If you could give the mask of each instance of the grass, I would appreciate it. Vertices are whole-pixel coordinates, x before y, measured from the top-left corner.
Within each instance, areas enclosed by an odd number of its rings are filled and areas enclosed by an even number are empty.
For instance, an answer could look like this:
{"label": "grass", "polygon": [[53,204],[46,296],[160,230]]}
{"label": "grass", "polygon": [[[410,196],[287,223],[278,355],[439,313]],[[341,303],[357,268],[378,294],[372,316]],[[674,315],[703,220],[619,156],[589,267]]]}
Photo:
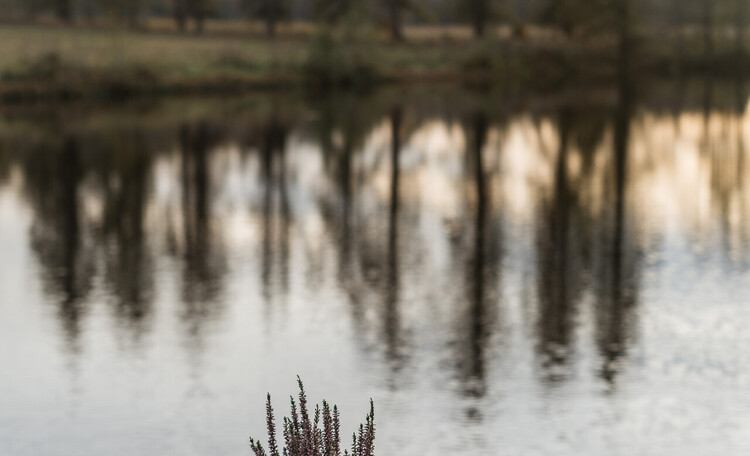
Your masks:
{"label": "grass", "polygon": [[[4,43],[0,50],[0,70],[55,52],[62,61],[94,70],[121,68],[124,64],[146,66],[161,74],[172,76],[202,76],[233,71],[262,73],[292,71],[298,68],[307,55],[307,44],[313,36],[282,35],[279,39],[271,40],[257,36],[210,34],[202,35],[144,32],[121,29],[77,28],[13,25],[2,25],[0,29],[0,39]],[[464,55],[466,48],[475,46],[472,41],[422,42],[408,42],[404,44],[385,43],[381,40],[375,45],[382,50],[378,56],[384,68],[390,70],[401,68],[409,70],[432,69],[451,66]]]}
{"label": "grass", "polygon": [[[214,35],[196,36],[189,34],[160,33],[88,28],[49,27],[21,25],[3,25],[0,31],[0,99],[8,101],[14,98],[53,96],[75,97],[89,93],[113,95],[119,92],[187,92],[213,90],[232,90],[241,87],[272,87],[285,86],[297,82],[309,54],[307,40],[288,38],[269,40],[255,37]],[[451,65],[444,50],[434,48],[420,54],[420,59],[413,61],[414,52],[403,46],[397,46],[381,54],[386,58],[378,63],[386,72],[397,69],[401,72],[428,70]]]}
{"label": "grass", "polygon": [[[116,29],[5,24],[0,27],[0,81],[4,82],[0,95],[27,90],[55,87],[75,92],[78,85],[84,85],[88,88],[114,83],[124,85],[127,81],[133,90],[176,88],[201,88],[231,81],[248,85],[283,85],[298,79],[307,62],[314,36],[308,35],[282,35],[279,39],[269,40],[252,35],[209,33],[203,36],[162,32],[147,32]],[[391,80],[420,79],[452,76],[463,68],[467,57],[486,47],[483,43],[453,38],[442,40],[436,30],[418,30],[411,34],[434,37],[400,44],[390,43],[376,36],[368,50],[382,78]],[[446,29],[445,34],[457,35],[452,29]]]}
{"label": "grass", "polygon": [[[74,27],[0,24],[0,102],[46,98],[114,98],[140,94],[236,92],[251,89],[287,88],[304,85],[308,78],[335,83],[364,78],[368,84],[385,81],[398,82],[448,81],[474,85],[503,83],[510,87],[526,84],[553,85],[564,79],[611,78],[616,67],[611,61],[613,42],[576,43],[539,31],[526,40],[495,38],[478,42],[468,39],[462,28],[409,28],[407,35],[415,38],[405,43],[391,43],[375,32],[356,48],[345,39],[322,45],[307,25],[290,26],[276,40],[269,40],[254,32],[253,25],[227,24],[209,24],[206,35],[173,33],[168,22],[154,22],[141,31],[95,26]],[[673,68],[673,49],[663,40],[640,48],[648,50],[638,59],[654,68]],[[736,52],[706,60],[699,55],[686,55],[686,69],[722,68],[722,62],[736,62]],[[684,47],[689,50],[697,48],[688,41]]]}
{"label": "grass", "polygon": [[273,42],[224,37],[157,34],[117,30],[50,28],[27,26],[0,26],[0,39],[4,43],[0,50],[0,66],[4,75],[9,69],[27,64],[49,55],[56,55],[59,60],[69,66],[87,69],[96,72],[120,71],[128,67],[146,67],[165,77],[195,77],[229,73],[237,70],[243,73],[281,71],[305,58],[304,48],[297,43],[281,40]]}

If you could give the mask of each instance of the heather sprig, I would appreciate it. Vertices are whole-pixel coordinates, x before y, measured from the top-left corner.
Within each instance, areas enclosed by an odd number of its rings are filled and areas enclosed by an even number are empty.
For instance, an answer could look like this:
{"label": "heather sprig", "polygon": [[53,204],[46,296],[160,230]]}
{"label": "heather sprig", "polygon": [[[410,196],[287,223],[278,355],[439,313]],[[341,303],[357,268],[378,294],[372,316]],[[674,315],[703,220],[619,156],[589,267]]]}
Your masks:
{"label": "heather sprig", "polygon": [[[270,394],[267,395],[266,414],[269,454],[260,442],[250,438],[250,448],[256,456],[342,456],[340,436],[340,417],[338,408],[335,404],[332,410],[327,402],[323,401],[322,408],[316,405],[313,418],[311,421],[307,399],[302,381],[298,376],[298,384],[300,391],[298,396],[299,412],[294,398],[290,396],[291,418],[284,417],[282,430],[284,439],[284,447],[279,451],[276,435],[275,421]],[[343,451],[343,456],[374,456],[375,427],[374,422],[374,402],[370,399],[370,411],[366,417],[365,424],[359,426],[358,432],[353,434],[351,453],[347,450]]]}

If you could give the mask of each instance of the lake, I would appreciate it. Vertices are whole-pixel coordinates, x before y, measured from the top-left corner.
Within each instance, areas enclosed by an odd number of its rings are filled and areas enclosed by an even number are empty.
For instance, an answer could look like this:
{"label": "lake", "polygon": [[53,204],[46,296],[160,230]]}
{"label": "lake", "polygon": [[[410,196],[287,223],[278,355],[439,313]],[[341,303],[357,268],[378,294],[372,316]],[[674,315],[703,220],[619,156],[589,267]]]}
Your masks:
{"label": "lake", "polygon": [[8,456],[131,455],[249,455],[248,436],[265,437],[265,393],[271,392],[278,417],[288,414],[288,399],[301,375],[311,401],[329,400],[340,405],[345,436],[363,421],[372,397],[376,408],[376,455],[668,455],[744,454],[750,451],[750,115],[746,83],[706,79],[608,87],[573,88],[544,95],[491,89],[476,93],[452,87],[395,87],[368,94],[335,94],[325,97],[272,93],[231,98],[144,100],[116,105],[31,105],[0,109],[0,454]]}

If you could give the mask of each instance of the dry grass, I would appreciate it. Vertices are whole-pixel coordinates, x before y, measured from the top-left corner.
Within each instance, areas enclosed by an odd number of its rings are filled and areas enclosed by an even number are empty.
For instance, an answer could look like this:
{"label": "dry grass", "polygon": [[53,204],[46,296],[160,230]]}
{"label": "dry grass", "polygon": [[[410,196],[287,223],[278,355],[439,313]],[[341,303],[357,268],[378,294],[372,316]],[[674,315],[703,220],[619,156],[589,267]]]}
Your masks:
{"label": "dry grass", "polygon": [[[407,41],[414,43],[456,42],[467,42],[473,40],[472,29],[466,25],[421,24],[404,27],[404,35]],[[265,38],[266,30],[265,25],[262,21],[239,20],[227,20],[207,19],[204,23],[203,35],[209,36]],[[277,35],[278,39],[304,39],[313,36],[317,29],[316,25],[310,22],[300,21],[282,22],[278,24]],[[180,32],[171,18],[160,17],[141,18],[138,29],[143,32],[164,33],[175,34]],[[114,21],[100,18],[91,20],[79,19],[75,24],[76,28],[103,29],[119,28],[124,30],[128,27],[120,21]],[[29,26],[38,25],[50,27],[67,27],[52,16],[42,16],[31,22],[16,18],[0,17],[7,24],[25,25]],[[487,35],[508,36],[511,28],[505,26],[498,26],[490,29]],[[388,31],[382,28],[379,34],[384,41],[388,41]],[[192,24],[188,24],[188,28],[185,33],[193,33]]]}
{"label": "dry grass", "polygon": [[[159,94],[164,93],[225,92],[252,89],[299,85],[311,80],[310,63],[316,40],[310,35],[305,38],[303,24],[296,24],[297,30],[284,32],[275,40],[238,32],[241,24],[233,24],[238,29],[211,29],[218,26],[231,27],[231,23],[207,24],[207,33],[201,35],[176,33],[168,28],[171,22],[147,24],[151,31],[104,27],[100,24],[74,27],[7,24],[0,27],[0,101],[47,98],[94,97],[122,97],[137,93]],[[528,61],[541,68],[546,66],[532,57],[519,62],[519,56],[527,55],[529,47],[554,52],[562,50],[546,49],[546,45],[561,46],[550,39],[531,39],[527,44],[495,39],[478,42],[469,39],[462,28],[409,28],[409,40],[405,43],[393,43],[375,33],[362,35],[357,45],[344,39],[335,43],[325,64],[331,74],[344,73],[336,81],[349,79],[378,80],[425,82],[430,81],[466,81],[467,75],[483,83],[508,77],[526,78]],[[348,66],[339,58],[353,53],[357,64]],[[362,78],[359,68],[368,68],[367,74],[376,77]]]}
{"label": "dry grass", "polygon": [[[70,27],[13,25],[0,25],[0,80],[34,80],[56,78],[61,74],[36,74],[40,63],[52,60],[63,70],[61,75],[90,74],[150,74],[157,78],[188,80],[221,77],[247,77],[296,76],[309,53],[309,39],[295,39],[288,34],[272,40],[239,33],[233,34],[229,30],[239,31],[240,23],[208,23],[206,35],[167,33],[170,22],[154,22],[150,27],[161,32],[150,32],[94,27]],[[384,74],[445,70],[459,66],[472,42],[460,42],[433,44],[422,43],[394,44],[379,40],[373,47],[373,58]],[[296,36],[302,36],[304,24],[297,24]],[[413,30],[415,34],[423,33],[425,37],[438,32]]]}
{"label": "dry grass", "polygon": [[305,49],[297,43],[280,40],[276,41],[250,40],[243,38],[155,34],[116,30],[31,27],[25,26],[2,26],[0,30],[0,75],[24,67],[45,57],[53,55],[67,66],[97,71],[120,71],[131,67],[146,68],[156,74],[167,77],[193,77],[219,74],[283,72],[299,64],[305,58]]}
{"label": "dry grass", "polygon": [[[152,19],[143,24],[143,29],[133,30],[104,23],[62,26],[53,22],[45,25],[3,24],[0,30],[0,100],[54,96],[125,96],[135,92],[159,93],[168,92],[227,91],[295,85],[303,79],[316,39],[314,29],[310,24],[298,23],[283,25],[276,40],[263,37],[261,24],[247,22],[207,21],[204,35],[176,33],[172,20]],[[420,26],[407,28],[407,43],[392,43],[380,31],[369,34],[357,57],[384,79],[402,81],[435,81],[477,79],[484,84],[510,80],[512,84],[556,80],[584,75],[599,78],[610,76],[614,68],[610,57],[616,40],[581,42],[563,39],[549,30],[528,28],[523,40],[512,39],[508,28],[498,27],[492,30],[497,37],[480,42],[474,41],[466,27]],[[720,69],[737,60],[737,53],[716,39],[717,56],[707,60],[696,45],[696,36],[685,39],[685,69],[698,68]],[[649,41],[649,46],[638,46],[639,65],[672,70],[674,42],[662,39]],[[338,70],[340,52],[333,52],[329,63],[334,71]],[[743,52],[742,67],[750,70],[750,59]],[[351,46],[344,40],[336,46]]]}

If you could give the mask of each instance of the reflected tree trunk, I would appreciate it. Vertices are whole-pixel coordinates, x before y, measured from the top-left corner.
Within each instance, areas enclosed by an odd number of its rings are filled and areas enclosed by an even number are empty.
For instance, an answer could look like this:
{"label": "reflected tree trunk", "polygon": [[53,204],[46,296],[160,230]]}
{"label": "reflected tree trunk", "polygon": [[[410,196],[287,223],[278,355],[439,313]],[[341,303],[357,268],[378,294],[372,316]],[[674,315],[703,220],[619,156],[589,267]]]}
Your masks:
{"label": "reflected tree trunk", "polygon": [[182,178],[183,182],[183,211],[185,222],[185,236],[189,262],[199,267],[203,262],[203,246],[207,243],[208,233],[208,204],[207,135],[206,128],[202,123],[194,127],[183,126],[181,130],[181,143],[183,158]]}
{"label": "reflected tree trunk", "polygon": [[81,294],[78,283],[80,279],[78,260],[81,241],[80,236],[78,185],[81,178],[81,167],[78,146],[75,140],[68,137],[63,140],[63,159],[61,163],[61,191],[58,198],[63,222],[61,226],[63,246],[61,286],[63,294],[60,311],[69,343],[74,347],[81,331],[80,326],[83,312],[80,304]]}
{"label": "reflected tree trunk", "polygon": [[470,369],[472,377],[479,382],[476,389],[473,393],[479,397],[485,395],[485,348],[487,341],[487,315],[485,290],[486,260],[486,221],[489,208],[487,187],[484,169],[483,151],[486,140],[488,128],[488,122],[486,116],[482,113],[476,113],[473,117],[473,139],[472,150],[474,157],[474,177],[477,201],[475,219],[475,235],[474,256],[472,264],[470,282],[472,286],[470,321],[471,359]]}
{"label": "reflected tree trunk", "polygon": [[714,80],[710,74],[705,74],[703,82],[703,96],[702,103],[703,125],[703,140],[701,145],[704,152],[708,152],[710,135],[709,128],[714,101]]}
{"label": "reflected tree trunk", "polygon": [[105,214],[104,231],[107,236],[113,236],[117,247],[117,255],[110,258],[107,264],[107,280],[114,295],[118,297],[117,312],[119,322],[132,329],[136,338],[145,331],[145,323],[151,314],[151,299],[153,288],[153,268],[144,230],[144,221],[148,195],[148,178],[151,165],[150,154],[139,152],[146,147],[139,134],[134,134],[134,153],[130,154],[113,169],[107,171],[116,173],[120,185],[114,188],[107,186],[105,190]]}
{"label": "reflected tree trunk", "polygon": [[559,135],[559,147],[555,166],[553,198],[543,216],[538,248],[539,258],[539,314],[540,348],[543,358],[543,365],[547,371],[547,381],[554,383],[560,380],[560,376],[554,366],[565,365],[568,360],[572,329],[573,297],[574,291],[569,290],[576,284],[570,284],[569,279],[578,273],[570,260],[570,214],[572,209],[571,194],[567,175],[571,122],[571,112],[565,107],[559,115],[558,127]]}
{"label": "reflected tree trunk", "polygon": [[28,192],[28,199],[34,211],[32,222],[29,228],[29,241],[42,272],[42,279],[57,307],[57,318],[62,327],[67,351],[78,353],[83,321],[86,315],[86,298],[93,285],[96,267],[96,260],[93,249],[87,241],[93,234],[87,229],[90,225],[82,223],[83,205],[79,193],[80,186],[87,175],[86,163],[81,154],[81,138],[60,130],[61,141],[38,149],[38,155],[31,149],[24,168],[24,185]]}
{"label": "reflected tree trunk", "polygon": [[352,156],[354,152],[351,139],[349,134],[345,134],[343,149],[339,155],[339,165],[337,169],[337,179],[340,193],[342,194],[343,206],[342,237],[340,245],[340,255],[341,260],[340,265],[339,276],[343,278],[347,276],[351,273],[352,259],[352,206],[353,202],[352,173]]}
{"label": "reflected tree trunk", "polygon": [[736,113],[737,133],[736,144],[738,156],[737,177],[738,188],[745,188],[744,184],[745,178],[745,140],[743,120],[748,97],[746,91],[745,83],[739,71],[736,76],[735,87]]}
{"label": "reflected tree trunk", "polygon": [[262,293],[265,303],[271,302],[271,287],[273,259],[272,243],[273,229],[272,223],[273,203],[273,177],[274,131],[272,121],[263,129],[262,133],[260,153],[260,162],[261,180],[263,184],[262,223],[261,268],[261,279]]}
{"label": "reflected tree trunk", "polygon": [[384,330],[386,334],[387,348],[387,356],[392,361],[398,361],[400,357],[400,325],[399,302],[399,264],[398,260],[399,244],[398,234],[399,210],[399,191],[400,169],[399,163],[401,144],[400,138],[402,119],[402,107],[394,107],[390,113],[391,133],[391,174],[387,264],[387,278],[388,284],[386,293]]}
{"label": "reflected tree trunk", "polygon": [[[285,156],[286,130],[275,113],[272,113],[262,130],[260,143],[261,163],[261,177],[264,187],[262,219],[261,281],[264,299],[268,302],[273,298],[271,292],[275,266],[275,242],[280,243],[278,251],[281,271],[282,285],[286,291],[288,279],[289,241],[289,228],[291,216],[286,185],[286,171]],[[274,196],[277,190],[280,204],[280,227],[277,240],[274,235],[278,232],[274,229],[275,211]]]}
{"label": "reflected tree trunk", "polygon": [[283,128],[279,126],[278,142],[279,156],[279,189],[281,218],[280,237],[279,241],[280,245],[280,270],[282,289],[285,296],[288,292],[289,288],[290,236],[290,229],[292,221],[291,211],[287,186],[286,148],[285,145],[286,133]]}
{"label": "reflected tree trunk", "polygon": [[614,224],[610,254],[611,268],[611,276],[608,281],[610,287],[608,295],[600,304],[600,319],[602,323],[599,345],[604,361],[600,375],[608,382],[613,383],[617,370],[617,361],[624,353],[626,341],[626,310],[625,293],[626,281],[624,276],[625,260],[624,250],[625,236],[625,206],[627,179],[627,163],[628,159],[630,115],[633,94],[628,71],[629,61],[629,48],[623,48],[620,57],[621,72],[618,81],[619,103],[615,113],[614,124],[614,179],[615,187],[614,210]]}
{"label": "reflected tree trunk", "polygon": [[225,269],[222,256],[213,241],[211,228],[209,155],[212,142],[212,133],[206,122],[199,122],[194,125],[184,125],[180,130],[180,143],[182,151],[182,169],[184,236],[184,275],[183,298],[186,307],[183,317],[188,326],[191,337],[201,332],[203,324],[216,310],[216,298],[220,291],[221,283]]}

